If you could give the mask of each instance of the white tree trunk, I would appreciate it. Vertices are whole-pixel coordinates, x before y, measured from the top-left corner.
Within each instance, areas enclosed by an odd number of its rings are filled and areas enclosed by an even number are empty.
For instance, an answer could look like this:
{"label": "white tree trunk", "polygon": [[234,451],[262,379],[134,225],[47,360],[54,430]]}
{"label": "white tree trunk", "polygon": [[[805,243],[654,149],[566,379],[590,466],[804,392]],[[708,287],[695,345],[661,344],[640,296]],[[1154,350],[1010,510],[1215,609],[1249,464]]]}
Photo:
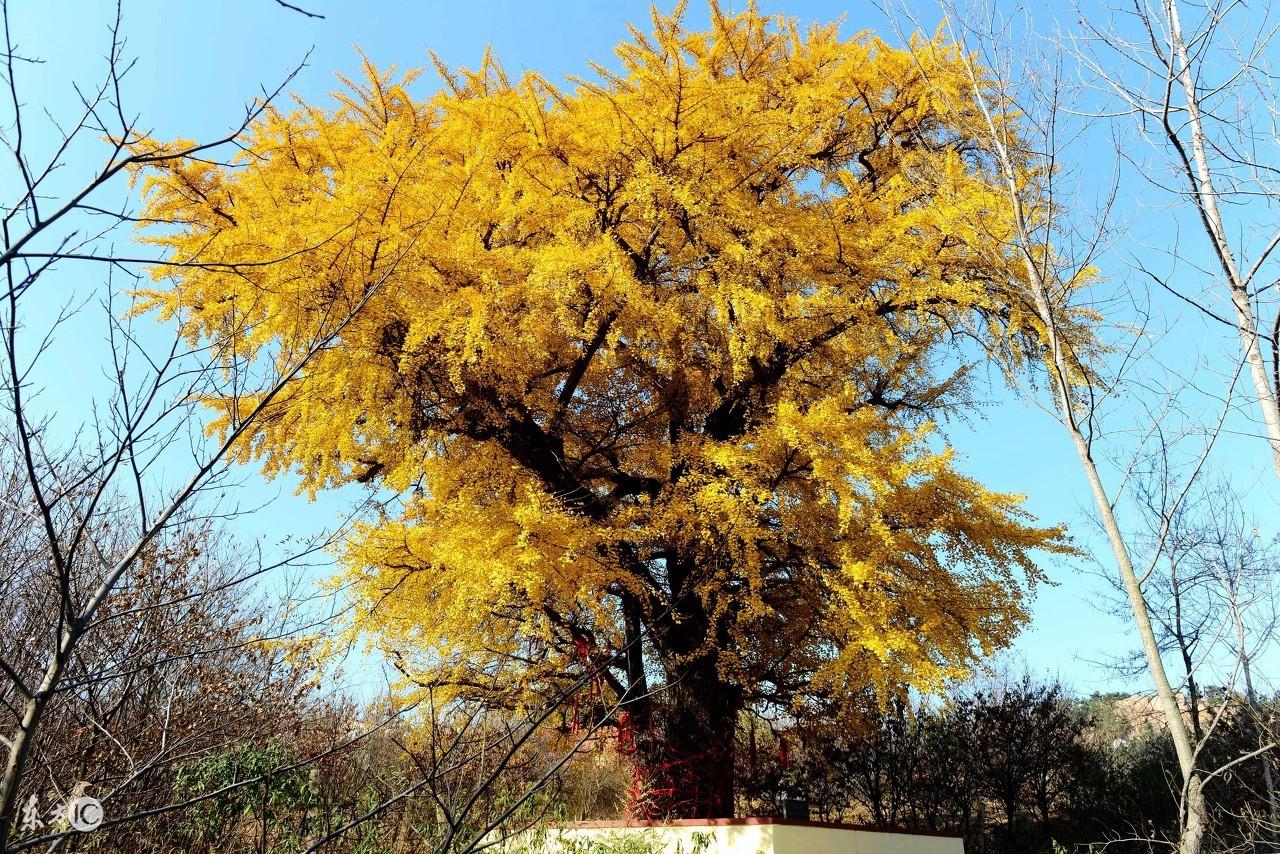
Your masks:
{"label": "white tree trunk", "polygon": [[[1140,579],[1113,508],[1113,504],[1100,475],[1078,413],[1072,377],[1080,375],[1069,362],[1057,326],[1058,317],[1050,289],[1047,269],[1041,267],[1034,249],[1036,243],[1026,216],[1014,159],[988,105],[983,87],[976,71],[970,66],[974,94],[983,112],[987,128],[1005,184],[1016,231],[1016,250],[1022,259],[1037,313],[1043,326],[1048,347],[1049,373],[1057,400],[1060,421],[1070,435],[1114,557],[1127,597],[1156,695],[1176,751],[1183,784],[1183,822],[1178,847],[1179,854],[1200,854],[1207,825],[1206,808],[1202,790],[1203,774],[1198,768],[1196,746],[1163,662]],[[1280,455],[1276,458],[1280,473]],[[1280,440],[1280,423],[1276,435]]]}
{"label": "white tree trunk", "polygon": [[1168,25],[1171,55],[1169,59],[1170,69],[1183,92],[1190,135],[1190,152],[1185,147],[1170,117],[1171,105],[1166,103],[1163,117],[1165,132],[1181,159],[1204,227],[1226,281],[1234,313],[1242,353],[1260,410],[1276,473],[1280,477],[1280,410],[1277,406],[1277,393],[1267,372],[1250,295],[1250,281],[1241,271],[1229,242],[1219,206],[1208,155],[1201,105],[1184,38],[1177,0],[1165,0],[1164,9]]}

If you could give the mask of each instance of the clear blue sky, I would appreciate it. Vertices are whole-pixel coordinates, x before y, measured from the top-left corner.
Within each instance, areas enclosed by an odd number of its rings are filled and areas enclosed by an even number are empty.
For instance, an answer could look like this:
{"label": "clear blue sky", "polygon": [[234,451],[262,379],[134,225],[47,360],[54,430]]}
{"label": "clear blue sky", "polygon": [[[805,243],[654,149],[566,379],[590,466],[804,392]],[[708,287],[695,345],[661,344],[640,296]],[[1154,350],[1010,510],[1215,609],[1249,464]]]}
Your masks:
{"label": "clear blue sky", "polygon": [[[268,0],[226,0],[204,3],[124,0],[127,54],[138,61],[128,80],[126,103],[158,137],[209,138],[237,124],[245,102],[265,87],[272,88],[311,50],[310,59],[290,89],[309,101],[321,100],[337,86],[333,73],[358,74],[357,45],[379,66],[423,64],[430,49],[452,64],[474,64],[487,44],[492,45],[508,70],[535,69],[551,76],[586,72],[587,59],[611,60],[611,46],[626,35],[625,22],[647,23],[648,7],[644,2],[470,0],[466,2],[352,2],[341,0],[297,0],[302,7],[326,16],[312,20]],[[1110,560],[1088,522],[1089,501],[1069,440],[1049,415],[1014,397],[993,379],[984,404],[968,424],[947,424],[948,435],[961,455],[963,468],[993,488],[1027,494],[1027,508],[1045,523],[1068,523],[1084,549],[1097,551],[1106,569]],[[1016,646],[1034,670],[1061,676],[1071,688],[1083,692],[1120,686],[1088,661],[1133,644],[1123,627],[1098,611],[1100,585],[1076,563],[1060,561],[1045,564],[1054,585],[1040,589],[1031,625]],[[22,54],[48,59],[47,64],[22,69],[28,104],[47,103],[56,111],[70,106],[69,79],[96,79],[107,44],[106,26],[113,11],[105,0],[12,0],[11,18]],[[61,376],[51,374],[42,404],[63,417],[77,417],[98,379],[93,365],[103,351],[101,326],[89,325],[54,353]],[[330,525],[351,499],[331,494],[314,505],[292,494],[288,483],[252,484],[252,496],[277,499],[248,525],[262,537]],[[846,34],[870,27],[893,37],[870,3],[841,4],[819,0],[763,0],[764,11],[787,13],[807,22],[844,18]],[[1223,352],[1221,336],[1173,306],[1159,303],[1178,332],[1159,352],[1174,365]],[[1263,446],[1247,437],[1227,441],[1217,460],[1245,476],[1268,465]],[[86,293],[101,281],[101,269],[79,269],[60,272],[59,284]],[[689,9],[692,23],[706,21],[706,8],[695,0]],[[1140,210],[1140,188],[1122,202],[1131,212]],[[1134,415],[1121,400],[1117,426]],[[923,21],[937,20],[927,3],[920,4]],[[420,92],[434,85],[434,75],[426,75]],[[1117,262],[1110,275],[1128,275]],[[1124,436],[1117,433],[1117,448],[1125,448]],[[1252,429],[1239,421],[1242,434]]]}

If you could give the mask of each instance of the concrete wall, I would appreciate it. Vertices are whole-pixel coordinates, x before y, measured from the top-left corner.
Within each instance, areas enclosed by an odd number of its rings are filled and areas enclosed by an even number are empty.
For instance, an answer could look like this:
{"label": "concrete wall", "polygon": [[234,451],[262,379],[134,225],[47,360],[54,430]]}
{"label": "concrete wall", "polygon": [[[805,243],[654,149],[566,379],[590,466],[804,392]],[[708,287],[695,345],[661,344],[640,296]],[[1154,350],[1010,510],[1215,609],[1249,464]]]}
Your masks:
{"label": "concrete wall", "polygon": [[774,830],[774,854],[963,854],[963,839],[956,837],[812,826],[775,825]]}
{"label": "concrete wall", "polygon": [[508,844],[508,851],[523,851],[532,854],[551,854],[555,852],[591,852],[605,848],[626,850],[621,844],[640,835],[653,846],[649,850],[673,854],[963,854],[963,842],[960,837],[891,832],[815,823],[774,822],[767,819],[748,819],[705,822],[684,821],[664,824],[583,823],[565,828],[543,831],[531,838],[527,835],[514,845]]}

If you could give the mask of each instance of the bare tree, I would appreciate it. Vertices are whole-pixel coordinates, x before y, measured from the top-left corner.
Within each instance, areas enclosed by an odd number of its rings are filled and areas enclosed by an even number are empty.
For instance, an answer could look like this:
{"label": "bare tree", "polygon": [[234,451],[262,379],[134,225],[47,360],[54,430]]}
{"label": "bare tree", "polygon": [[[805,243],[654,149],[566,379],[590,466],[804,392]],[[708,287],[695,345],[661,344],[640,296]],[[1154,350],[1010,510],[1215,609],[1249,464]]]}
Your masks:
{"label": "bare tree", "polygon": [[[636,699],[653,699],[663,688],[641,697],[635,687],[618,695],[601,687],[609,671],[646,640],[643,629],[625,645],[594,660],[584,662],[569,684],[549,688],[546,696],[529,711],[495,708],[486,691],[478,699],[456,694],[454,686],[418,683],[421,713],[416,725],[393,743],[412,764],[402,788],[309,844],[304,854],[320,851],[351,831],[415,799],[426,799],[429,817],[416,832],[415,850],[428,850],[442,854],[471,854],[501,846],[518,837],[535,846],[551,815],[549,808],[561,782],[560,775],[589,745],[611,743],[625,751],[618,733],[618,714]],[[510,678],[508,660],[497,659],[475,669],[473,678],[501,685]]]}
{"label": "bare tree", "polygon": [[[1142,565],[1116,511],[1120,487],[1109,487],[1096,450],[1102,404],[1122,389],[1121,376],[1137,354],[1134,344],[1116,347],[1124,357],[1108,375],[1099,354],[1074,351],[1068,329],[1077,322],[1078,302],[1108,238],[1105,227],[1110,206],[1109,197],[1083,214],[1068,207],[1086,201],[1070,194],[1062,160],[1080,130],[1063,124],[1072,113],[1064,80],[1061,51],[1039,50],[1017,26],[1027,20],[1002,16],[986,3],[966,8],[946,5],[946,30],[966,62],[970,88],[980,114],[973,119],[990,140],[994,155],[989,168],[1002,180],[1013,230],[1003,247],[1004,257],[1042,329],[1043,350],[1038,357],[1045,366],[1055,414],[1072,442],[1114,562],[1115,573],[1129,605],[1128,617],[1138,636],[1149,677],[1175,750],[1181,775],[1182,828],[1176,845],[1181,854],[1201,852],[1209,822],[1204,792],[1207,771],[1200,767],[1197,741],[1187,721],[1163,656],[1144,587],[1155,565]],[[1216,419],[1201,427],[1202,446],[1193,453],[1183,482],[1175,489],[1169,508],[1174,513],[1207,460],[1233,404],[1230,391]],[[1168,399],[1158,404],[1155,424],[1177,404]],[[1157,538],[1162,545],[1167,535],[1168,520]],[[920,50],[938,49],[929,43],[917,43]]]}
{"label": "bare tree", "polygon": [[[1277,23],[1271,6],[1220,0],[1191,4],[1176,0],[1140,1],[1120,7],[1105,21],[1093,14],[1081,14],[1083,32],[1075,41],[1091,85],[1104,89],[1119,101],[1108,113],[1127,122],[1125,139],[1144,141],[1167,160],[1164,164],[1147,162],[1132,142],[1121,147],[1123,156],[1155,187],[1190,205],[1212,260],[1200,267],[1176,240],[1149,248],[1168,255],[1175,273],[1165,275],[1139,263],[1142,273],[1216,323],[1233,329],[1276,472],[1280,472],[1280,318],[1275,291],[1277,250],[1280,240],[1269,205],[1280,192],[1280,161],[1271,154],[1280,138],[1272,66]],[[1177,235],[1179,222],[1173,212],[1164,233]],[[1178,272],[1176,266],[1191,267],[1189,276]],[[1230,308],[1217,307],[1224,296]]]}
{"label": "bare tree", "polygon": [[[180,590],[153,577],[165,565],[190,567],[192,555],[171,555],[212,518],[236,513],[236,502],[219,494],[232,488],[233,459],[242,437],[319,352],[335,341],[395,266],[334,303],[300,346],[253,364],[237,357],[236,342],[248,329],[232,329],[210,347],[192,346],[173,330],[169,341],[155,344],[156,330],[139,331],[130,315],[127,289],[144,269],[180,269],[199,266],[236,274],[277,261],[266,257],[228,266],[195,257],[159,257],[114,249],[117,232],[139,222],[119,200],[125,179],[141,170],[162,170],[235,152],[240,138],[262,115],[280,88],[253,101],[228,133],[209,142],[167,146],[153,143],[122,103],[122,82],[128,71],[118,10],[110,30],[106,70],[97,86],[75,89],[81,107],[71,121],[55,124],[52,150],[32,151],[32,107],[23,98],[22,70],[33,58],[20,56],[4,2],[3,141],[11,156],[4,186],[17,188],[0,213],[0,256],[5,282],[0,338],[4,367],[0,386],[9,420],[4,430],[15,452],[5,495],[24,559],[7,567],[5,583],[20,593],[10,600],[7,631],[22,643],[0,649],[5,703],[3,742],[7,755],[0,781],[0,850],[9,850],[23,792],[38,784],[32,774],[48,765],[52,747],[40,738],[43,728],[68,697],[100,712],[91,723],[109,740],[113,702],[127,696],[157,650],[134,641],[164,639],[171,657],[197,658],[215,635],[147,634],[148,621],[173,621],[194,600],[263,575],[284,561],[268,558],[235,574]],[[43,404],[41,387],[53,377],[46,359],[88,302],[73,298],[47,328],[37,329],[38,299],[47,305],[61,269],[69,264],[103,272],[103,381],[88,413],[65,413]],[[77,186],[63,173],[83,171],[81,151],[103,137],[111,141]],[[229,414],[225,429],[207,438],[205,401],[218,400]],[[306,557],[324,544],[324,537],[298,549]]]}
{"label": "bare tree", "polygon": [[[1266,805],[1262,828],[1280,827],[1280,810],[1272,768],[1275,736],[1261,704],[1255,662],[1277,648],[1278,613],[1274,579],[1280,564],[1280,537],[1263,538],[1257,523],[1244,509],[1248,505],[1229,480],[1219,479],[1203,486],[1202,494],[1190,509],[1196,514],[1185,525],[1180,538],[1187,542],[1191,576],[1211,579],[1215,583],[1208,590],[1209,604],[1203,609],[1218,617],[1214,638],[1221,638],[1226,654],[1221,656],[1206,655],[1206,663],[1227,671],[1219,681],[1242,698],[1254,731]],[[1274,833],[1269,829],[1265,835],[1274,841]]]}
{"label": "bare tree", "polygon": [[[1225,742],[1232,742],[1228,762],[1255,751],[1260,786],[1254,793],[1261,808],[1235,815],[1218,831],[1216,845],[1227,846],[1233,837],[1254,844],[1267,841],[1276,816],[1276,795],[1272,769],[1274,737],[1258,684],[1255,662],[1277,648],[1277,605],[1273,579],[1280,562],[1280,538],[1264,536],[1247,510],[1249,502],[1226,476],[1202,474],[1175,506],[1184,479],[1172,461],[1170,439],[1157,429],[1154,450],[1129,472],[1129,503],[1134,506],[1129,543],[1153,567],[1142,585],[1161,651],[1172,658],[1171,673],[1179,673],[1176,692],[1185,699],[1184,713],[1199,756],[1222,755]],[[1132,677],[1145,671],[1145,656],[1140,652],[1116,655],[1111,666],[1122,676]],[[1127,595],[1118,580],[1103,572],[1118,594],[1109,607],[1113,613],[1128,612]],[[1246,715],[1254,737],[1252,745],[1239,743],[1237,716]],[[1212,762],[1202,759],[1208,779],[1214,776]]]}
{"label": "bare tree", "polygon": [[[245,743],[265,743],[296,734],[319,701],[314,667],[291,660],[289,644],[265,642],[294,633],[284,613],[247,594],[246,569],[262,566],[252,551],[236,546],[212,519],[179,521],[157,537],[122,578],[71,655],[57,691],[50,698],[26,760],[23,789],[27,798],[37,798],[42,806],[92,794],[114,817],[168,803],[184,765]],[[55,640],[47,628],[57,623],[58,596],[46,570],[47,552],[26,495],[10,490],[0,500],[0,644],[7,664],[18,674],[39,672]],[[14,680],[0,681],[0,704],[7,729],[19,721],[26,702]],[[27,832],[67,829],[65,818],[42,810],[28,816]],[[100,549],[115,546],[114,523],[121,522],[127,539],[129,516],[114,520],[103,513],[104,530],[95,535]],[[25,485],[11,457],[6,481],[12,488]]]}

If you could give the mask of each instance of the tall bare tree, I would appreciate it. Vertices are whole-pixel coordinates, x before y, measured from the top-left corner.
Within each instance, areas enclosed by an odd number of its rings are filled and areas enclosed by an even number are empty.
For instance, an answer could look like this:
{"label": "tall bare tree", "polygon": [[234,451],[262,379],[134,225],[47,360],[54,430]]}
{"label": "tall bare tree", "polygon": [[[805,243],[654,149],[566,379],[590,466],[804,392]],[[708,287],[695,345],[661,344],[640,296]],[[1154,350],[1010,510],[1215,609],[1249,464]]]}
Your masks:
{"label": "tall bare tree", "polygon": [[[1280,473],[1280,310],[1276,297],[1276,252],[1280,239],[1270,205],[1280,194],[1280,159],[1273,154],[1280,136],[1274,84],[1277,21],[1272,6],[1217,0],[1191,4],[1177,0],[1140,1],[1119,6],[1105,19],[1095,12],[1081,13],[1082,33],[1074,40],[1091,84],[1108,92],[1119,102],[1108,114],[1126,122],[1122,154],[1155,188],[1190,206],[1211,260],[1201,267],[1189,249],[1175,240],[1148,248],[1168,255],[1175,271],[1169,275],[1140,264],[1143,273],[1211,320],[1233,330],[1276,473]],[[1177,205],[1165,209],[1164,234],[1178,234]],[[1137,141],[1146,142],[1164,161],[1150,162]]]}
{"label": "tall bare tree", "polygon": [[[1178,694],[1163,656],[1144,586],[1155,567],[1141,563],[1116,511],[1120,486],[1109,486],[1096,446],[1102,404],[1124,387],[1118,369],[1106,365],[1101,353],[1083,353],[1070,348],[1065,331],[1106,245],[1110,197],[1078,217],[1068,206],[1085,200],[1071,197],[1063,168],[1064,158],[1080,131],[1063,123],[1073,113],[1064,79],[1061,51],[1037,48],[1033,34],[1024,29],[1028,17],[1001,15],[992,4],[980,3],[965,7],[944,3],[947,32],[967,60],[971,90],[980,114],[972,118],[989,138],[994,154],[990,167],[1003,181],[1015,228],[1001,246],[1011,274],[1025,282],[1034,303],[1028,307],[1042,325],[1042,359],[1054,405],[1052,409],[1072,443],[1110,550],[1116,576],[1128,602],[1128,618],[1138,637],[1148,675],[1176,752],[1181,778],[1182,827],[1176,844],[1180,854],[1201,852],[1210,821],[1203,789],[1208,773],[1200,767],[1197,741],[1182,710]],[[1231,393],[1216,417],[1201,429],[1208,438],[1194,455],[1183,483],[1175,490],[1170,508],[1173,513],[1205,463],[1232,407]],[[1036,183],[1019,180],[1030,163],[1041,178]],[[1127,368],[1136,351],[1129,342],[1119,368]],[[919,50],[937,49],[927,43],[917,42]],[[1151,420],[1157,424],[1171,406],[1166,409]],[[1168,522],[1157,538],[1164,543]]]}

